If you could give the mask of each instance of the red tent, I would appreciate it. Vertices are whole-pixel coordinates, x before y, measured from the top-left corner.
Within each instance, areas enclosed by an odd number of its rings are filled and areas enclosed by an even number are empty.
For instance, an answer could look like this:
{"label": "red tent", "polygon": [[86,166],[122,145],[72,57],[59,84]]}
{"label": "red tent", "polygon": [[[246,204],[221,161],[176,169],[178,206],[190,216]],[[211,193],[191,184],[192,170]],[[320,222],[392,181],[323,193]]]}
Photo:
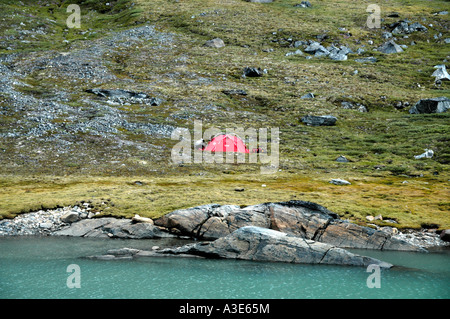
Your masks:
{"label": "red tent", "polygon": [[224,134],[220,134],[222,135],[215,136],[202,151],[221,152],[231,152],[246,153],[250,153],[243,141],[238,137],[234,135]]}

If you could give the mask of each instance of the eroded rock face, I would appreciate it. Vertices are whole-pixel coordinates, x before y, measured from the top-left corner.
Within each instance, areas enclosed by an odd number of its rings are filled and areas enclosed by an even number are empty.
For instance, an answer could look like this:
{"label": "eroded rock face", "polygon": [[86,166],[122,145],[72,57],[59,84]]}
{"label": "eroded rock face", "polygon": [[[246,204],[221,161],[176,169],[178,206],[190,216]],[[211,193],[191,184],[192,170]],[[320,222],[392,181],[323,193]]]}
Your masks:
{"label": "eroded rock face", "polygon": [[118,219],[110,217],[100,218],[86,219],[73,223],[62,229],[53,233],[53,235],[60,236],[89,237],[108,238],[121,238],[134,239],[157,238],[170,236],[171,235],[162,231],[151,223],[143,222],[134,223],[129,219]]}
{"label": "eroded rock face", "polygon": [[179,255],[189,255],[213,258],[238,259],[256,261],[265,261],[299,263],[316,264],[329,264],[338,265],[361,266],[366,267],[371,264],[376,264],[383,268],[389,268],[393,265],[373,258],[357,255],[335,246],[287,234],[282,232],[261,227],[251,226],[244,226],[226,236],[209,243],[201,243],[191,244],[176,248],[169,248],[149,254],[140,254],[140,256]]}
{"label": "eroded rock face", "polygon": [[175,211],[155,220],[155,225],[165,228],[170,232],[205,240],[211,240],[223,237],[242,227],[249,226],[255,226],[275,230],[306,239],[327,243],[344,248],[358,248],[413,251],[424,251],[423,248],[394,237],[388,233],[340,220],[338,215],[317,204],[303,201],[288,201],[290,202],[269,203],[254,205],[243,208],[233,205],[225,205],[221,206],[216,204],[200,206],[193,208]]}

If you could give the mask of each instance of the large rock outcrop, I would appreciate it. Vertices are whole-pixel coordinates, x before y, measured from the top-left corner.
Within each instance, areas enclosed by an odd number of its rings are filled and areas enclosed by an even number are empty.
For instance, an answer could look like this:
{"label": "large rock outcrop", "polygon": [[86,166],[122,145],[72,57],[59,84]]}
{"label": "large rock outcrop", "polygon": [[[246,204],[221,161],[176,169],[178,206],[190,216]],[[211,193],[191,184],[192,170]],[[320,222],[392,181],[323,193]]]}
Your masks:
{"label": "large rock outcrop", "polygon": [[[391,264],[372,258],[351,253],[344,249],[328,244],[318,242],[296,236],[291,235],[278,231],[256,226],[246,226],[236,230],[227,236],[218,239],[212,242],[206,242],[190,244],[175,248],[168,248],[157,251],[139,251],[132,256],[141,257],[168,256],[197,256],[209,258],[239,259],[243,260],[260,261],[319,264],[358,266],[366,267],[372,264],[378,265],[382,268],[391,268]],[[95,257],[102,259],[103,255]]]}
{"label": "large rock outcrop", "polygon": [[361,248],[385,250],[420,251],[425,251],[425,249],[397,238],[385,232],[347,222],[339,219],[339,216],[320,205],[314,203],[302,201],[288,201],[290,202],[268,203],[255,205],[242,208],[234,205],[224,205],[212,204],[174,211],[156,220],[155,225],[165,228],[170,232],[179,235],[184,235],[203,240],[213,240],[223,237],[244,226],[256,226],[275,230],[302,238],[331,244],[343,248]]}
{"label": "large rock outcrop", "polygon": [[74,222],[64,228],[53,233],[52,235],[59,236],[89,237],[106,238],[141,239],[158,238],[171,236],[170,234],[161,231],[159,228],[148,222],[138,222],[128,219],[120,219],[109,217],[85,219],[80,221]]}

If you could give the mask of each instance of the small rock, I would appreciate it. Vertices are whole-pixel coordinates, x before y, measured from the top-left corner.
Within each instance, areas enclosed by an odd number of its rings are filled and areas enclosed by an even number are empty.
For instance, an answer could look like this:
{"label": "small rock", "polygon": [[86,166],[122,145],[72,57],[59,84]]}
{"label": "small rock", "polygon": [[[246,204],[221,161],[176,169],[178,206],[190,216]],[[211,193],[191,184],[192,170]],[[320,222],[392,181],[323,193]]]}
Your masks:
{"label": "small rock", "polygon": [[247,94],[248,93],[244,90],[238,89],[231,89],[229,90],[222,90],[222,94],[223,93],[227,95],[239,95],[246,96]]}
{"label": "small rock", "polygon": [[342,156],[340,156],[335,160],[338,162],[346,163],[350,161],[346,158],[347,157],[340,155]]}
{"label": "small rock", "polygon": [[219,38],[214,38],[214,39],[207,41],[204,45],[204,46],[216,48],[220,48],[225,46],[225,44],[223,40]]}
{"label": "small rock", "polygon": [[417,159],[428,158],[432,158],[434,154],[433,150],[431,150],[425,149],[425,152],[419,155],[415,155],[414,158]]}
{"label": "small rock", "polygon": [[378,215],[373,218],[376,220],[383,220],[383,218],[381,214]]}
{"label": "small rock", "polygon": [[136,214],[135,215],[132,219],[132,222],[135,223],[148,223],[153,224],[153,220],[151,218],[143,217],[139,216],[141,215]]}
{"label": "small rock", "polygon": [[367,218],[366,219],[369,221],[374,221],[375,217],[374,219],[374,216],[369,215],[365,217]]}
{"label": "small rock", "polygon": [[387,39],[392,38],[393,34],[392,36],[392,33],[388,32],[383,32],[382,34],[382,38]]}
{"label": "small rock", "polygon": [[297,50],[293,52],[289,52],[285,54],[285,56],[300,55],[304,55],[304,53],[299,49],[297,49]]}
{"label": "small rock", "polygon": [[44,222],[46,223],[39,223],[39,227],[45,229],[49,229],[51,228],[53,224],[49,222]]}
{"label": "small rock", "polygon": [[60,217],[60,220],[65,223],[71,223],[75,222],[79,220],[79,213],[74,211],[69,211]]}
{"label": "small rock", "polygon": [[332,126],[336,124],[337,119],[335,116],[329,115],[322,116],[318,116],[306,115],[308,116],[304,116],[301,120],[302,122],[308,125],[315,126]]}
{"label": "small rock", "polygon": [[351,183],[345,180],[341,179],[333,179],[329,182],[332,184],[337,185],[351,185]]}
{"label": "small rock", "polygon": [[450,76],[446,69],[446,66],[444,65],[437,65],[433,67],[436,69],[432,75],[434,78],[435,76],[435,81],[450,80]]}
{"label": "small rock", "polygon": [[312,4],[308,1],[303,1],[299,4],[295,4],[294,7],[308,8],[312,7]]}
{"label": "small rock", "polygon": [[243,72],[244,77],[259,77],[263,76],[264,72],[260,68],[250,67],[245,67],[243,71]]}
{"label": "small rock", "polygon": [[314,41],[303,50],[308,53],[313,54],[316,56],[325,56],[330,54],[330,52],[318,42]]}
{"label": "small rock", "polygon": [[390,235],[395,235],[399,233],[398,229],[394,227],[386,226],[385,227],[381,227],[380,230]]}
{"label": "small rock", "polygon": [[399,53],[403,52],[403,49],[392,40],[390,40],[378,48],[378,51],[387,54]]}
{"label": "small rock", "polygon": [[355,62],[364,63],[376,63],[377,61],[378,60],[374,57],[365,57],[363,58],[355,59]]}
{"label": "small rock", "polygon": [[308,93],[304,95],[300,98],[303,99],[313,99],[315,97],[313,93]]}

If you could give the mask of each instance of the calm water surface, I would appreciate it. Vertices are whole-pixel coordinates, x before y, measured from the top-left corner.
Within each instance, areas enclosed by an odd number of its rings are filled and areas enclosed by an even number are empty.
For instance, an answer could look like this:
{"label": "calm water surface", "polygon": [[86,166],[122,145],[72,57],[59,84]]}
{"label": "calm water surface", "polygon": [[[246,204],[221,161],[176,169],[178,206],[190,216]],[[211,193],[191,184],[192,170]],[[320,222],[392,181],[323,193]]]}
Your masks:
{"label": "calm water surface", "polygon": [[[357,253],[374,257],[399,266],[389,270],[382,270],[380,276],[381,288],[367,288],[367,277],[373,273],[368,273],[365,268],[341,266],[309,265],[223,260],[210,260],[167,257],[109,261],[89,260],[80,257],[96,254],[105,254],[107,249],[127,247],[150,249],[155,245],[173,245],[177,243],[172,239],[165,242],[158,240],[121,240],[54,237],[13,237],[0,239],[0,298],[134,298],[176,299],[229,298],[253,299],[262,298],[288,299],[319,298],[450,298],[450,250],[444,250],[426,254],[402,252],[384,252],[365,250],[352,250]],[[73,272],[67,272],[67,267],[72,264],[78,265],[80,270],[80,288],[69,288],[66,281]]]}

